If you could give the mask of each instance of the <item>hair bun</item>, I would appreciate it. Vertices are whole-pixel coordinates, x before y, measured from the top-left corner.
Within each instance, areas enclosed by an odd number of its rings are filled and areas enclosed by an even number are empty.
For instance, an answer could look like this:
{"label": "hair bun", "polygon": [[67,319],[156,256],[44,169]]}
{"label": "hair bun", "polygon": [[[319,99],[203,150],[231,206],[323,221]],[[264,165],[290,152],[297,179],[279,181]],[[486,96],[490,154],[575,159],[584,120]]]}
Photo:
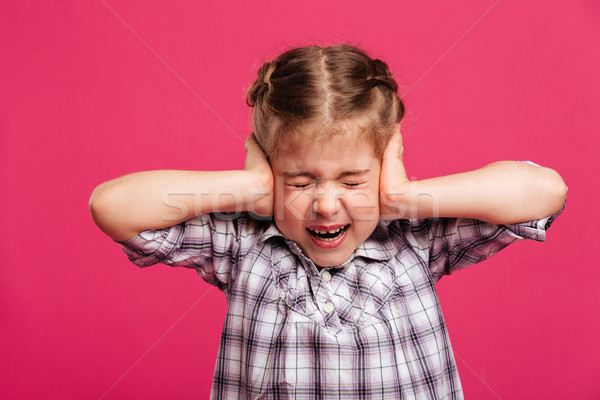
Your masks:
{"label": "hair bun", "polygon": [[248,106],[252,107],[260,100],[261,100],[267,91],[267,90],[272,89],[272,85],[270,81],[270,77],[274,69],[273,63],[267,62],[260,67],[257,73],[258,78],[253,84],[248,91],[246,97],[246,102]]}
{"label": "hair bun", "polygon": [[379,59],[374,59],[373,62],[375,67],[376,75],[390,75],[389,68],[386,63]]}
{"label": "hair bun", "polygon": [[374,59],[373,62],[374,69],[374,73],[372,76],[368,77],[368,81],[371,83],[371,87],[383,86],[387,87],[394,92],[397,92],[398,86],[395,80],[391,74],[388,67],[386,63],[378,59]]}

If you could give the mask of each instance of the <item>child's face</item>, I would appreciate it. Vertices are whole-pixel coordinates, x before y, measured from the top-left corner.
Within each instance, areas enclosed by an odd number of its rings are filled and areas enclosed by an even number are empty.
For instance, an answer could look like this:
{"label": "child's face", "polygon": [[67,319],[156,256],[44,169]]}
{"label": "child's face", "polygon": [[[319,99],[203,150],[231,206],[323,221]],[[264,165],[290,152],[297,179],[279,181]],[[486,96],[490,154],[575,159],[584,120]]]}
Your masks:
{"label": "child's face", "polygon": [[337,266],[345,262],[361,243],[363,243],[374,230],[379,221],[379,188],[380,160],[374,156],[372,143],[361,140],[352,135],[337,135],[327,141],[316,141],[311,144],[298,146],[295,150],[281,153],[271,164],[275,180],[275,204],[274,215],[277,226],[286,237],[296,242],[307,256],[317,265],[321,267]]}

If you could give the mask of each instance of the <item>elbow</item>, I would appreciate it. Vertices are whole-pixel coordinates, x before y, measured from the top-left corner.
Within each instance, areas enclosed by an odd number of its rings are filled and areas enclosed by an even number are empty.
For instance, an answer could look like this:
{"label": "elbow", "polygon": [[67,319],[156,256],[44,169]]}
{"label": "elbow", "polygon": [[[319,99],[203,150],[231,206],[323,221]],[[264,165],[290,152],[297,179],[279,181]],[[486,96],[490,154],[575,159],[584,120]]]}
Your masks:
{"label": "elbow", "polygon": [[108,182],[104,182],[97,186],[92,192],[89,201],[89,205],[90,211],[97,211],[99,207],[106,203],[109,191],[108,187]]}
{"label": "elbow", "polygon": [[99,229],[115,241],[123,241],[131,238],[137,234],[142,229],[133,228],[130,220],[127,216],[131,213],[123,213],[123,193],[120,187],[110,181],[101,184],[93,190],[89,200],[89,208],[92,219]]}
{"label": "elbow", "polygon": [[90,212],[93,216],[95,211],[97,211],[98,204],[99,200],[99,195],[100,187],[103,185],[100,185],[93,190],[89,200],[88,205]]}
{"label": "elbow", "polygon": [[94,222],[103,232],[108,233],[111,229],[111,227],[114,223],[115,208],[111,199],[114,198],[113,193],[108,186],[108,183],[105,182],[96,187],[91,194],[88,205],[91,216]]}
{"label": "elbow", "polygon": [[567,192],[568,188],[565,183],[561,176],[555,171],[551,169],[548,169],[548,179],[546,179],[545,190],[548,199],[551,207],[550,215],[554,214],[561,210],[566,200]]}
{"label": "elbow", "polygon": [[100,227],[99,222],[102,218],[107,203],[106,198],[107,196],[105,188],[105,184],[99,184],[93,191],[90,197],[88,206],[90,211],[91,216],[95,223]]}

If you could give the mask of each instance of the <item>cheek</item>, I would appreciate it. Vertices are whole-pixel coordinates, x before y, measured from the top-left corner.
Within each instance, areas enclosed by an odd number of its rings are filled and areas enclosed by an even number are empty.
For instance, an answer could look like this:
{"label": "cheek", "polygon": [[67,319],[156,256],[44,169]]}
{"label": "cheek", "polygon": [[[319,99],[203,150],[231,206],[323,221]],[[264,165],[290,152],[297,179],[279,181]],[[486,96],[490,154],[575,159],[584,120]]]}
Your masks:
{"label": "cheek", "polygon": [[347,198],[348,212],[353,219],[363,221],[371,221],[378,218],[379,214],[379,195],[378,191],[370,190],[363,191],[352,191]]}
{"label": "cheek", "polygon": [[311,193],[304,191],[297,191],[284,189],[280,192],[280,196],[275,195],[275,212],[283,219],[290,221],[296,220],[299,221],[303,221],[310,218],[311,202]]}

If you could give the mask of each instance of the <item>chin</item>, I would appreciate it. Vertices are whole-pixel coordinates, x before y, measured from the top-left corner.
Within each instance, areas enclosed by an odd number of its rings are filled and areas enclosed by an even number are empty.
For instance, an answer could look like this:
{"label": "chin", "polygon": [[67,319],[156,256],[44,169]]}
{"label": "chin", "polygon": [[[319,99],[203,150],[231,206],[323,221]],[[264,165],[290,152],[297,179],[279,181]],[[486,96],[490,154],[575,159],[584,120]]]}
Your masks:
{"label": "chin", "polygon": [[328,268],[335,267],[340,265],[347,261],[352,254],[345,255],[334,255],[326,256],[328,255],[314,256],[309,257],[317,267]]}

